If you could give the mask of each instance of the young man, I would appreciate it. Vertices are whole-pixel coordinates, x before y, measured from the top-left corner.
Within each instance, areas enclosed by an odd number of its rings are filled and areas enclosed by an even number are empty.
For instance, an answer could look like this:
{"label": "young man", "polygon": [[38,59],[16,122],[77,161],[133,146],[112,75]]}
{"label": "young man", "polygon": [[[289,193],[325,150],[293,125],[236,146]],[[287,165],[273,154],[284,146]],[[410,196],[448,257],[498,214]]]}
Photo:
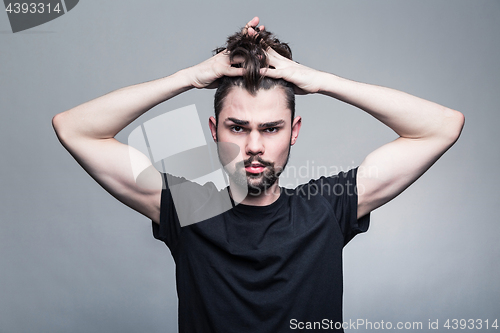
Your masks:
{"label": "young man", "polygon": [[[151,219],[155,237],[164,241],[170,249],[175,260],[179,307],[179,327],[181,332],[280,332],[303,328],[341,330],[342,316],[342,249],[356,234],[367,230],[370,212],[394,198],[418,178],[458,139],[464,123],[463,114],[431,102],[391,89],[355,82],[309,68],[292,61],[286,45],[272,38],[254,17],[234,40],[228,40],[228,49],[197,65],[161,79],[121,89],[57,115],[53,118],[53,125],[62,144],[94,179],[117,199]],[[182,179],[147,169],[152,164],[145,156],[114,139],[118,132],[152,107],[192,88],[207,88],[219,85],[215,98],[216,115],[209,120],[211,133],[219,148],[219,157],[229,177],[230,185],[227,191],[233,206],[207,218],[196,218],[188,223],[181,223],[182,215],[195,216],[202,206],[215,207],[224,193],[211,186],[199,186]],[[358,169],[330,177],[322,177],[291,190],[279,188],[278,177],[286,164],[291,147],[298,139],[302,118],[294,116],[293,92],[300,94],[321,93],[361,108],[397,132],[400,137],[369,154]],[[175,201],[174,186],[188,184],[189,190],[182,198],[189,203],[180,211]],[[132,167],[149,170],[144,175],[142,185],[138,185]],[[237,159],[228,147],[238,147]]]}

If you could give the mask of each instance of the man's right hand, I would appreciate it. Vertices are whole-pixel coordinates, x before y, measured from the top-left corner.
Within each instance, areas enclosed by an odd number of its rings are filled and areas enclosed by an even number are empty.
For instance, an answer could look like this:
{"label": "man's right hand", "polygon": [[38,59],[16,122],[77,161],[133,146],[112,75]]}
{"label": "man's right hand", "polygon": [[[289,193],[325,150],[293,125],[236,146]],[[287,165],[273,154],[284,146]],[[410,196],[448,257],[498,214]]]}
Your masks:
{"label": "man's right hand", "polygon": [[230,61],[228,52],[225,50],[199,64],[185,70],[193,87],[200,89],[203,88],[207,88],[211,89],[217,87],[216,80],[224,76],[242,76],[244,72],[243,68],[232,67],[231,64],[239,64],[245,60],[241,57],[236,57],[231,61]]}
{"label": "man's right hand", "polygon": [[[243,62],[244,58],[240,57],[236,57],[231,61],[230,61],[228,52],[225,50],[197,65],[189,68],[186,70],[190,78],[190,81],[195,88],[208,88],[210,89],[217,88],[217,80],[223,76],[243,76],[244,72],[244,68],[237,68],[230,66],[233,64],[238,64]],[[256,34],[256,29],[259,24],[259,17],[255,17],[248,22],[242,30],[242,33],[252,36]],[[261,25],[257,31],[261,31],[265,29],[264,25]]]}

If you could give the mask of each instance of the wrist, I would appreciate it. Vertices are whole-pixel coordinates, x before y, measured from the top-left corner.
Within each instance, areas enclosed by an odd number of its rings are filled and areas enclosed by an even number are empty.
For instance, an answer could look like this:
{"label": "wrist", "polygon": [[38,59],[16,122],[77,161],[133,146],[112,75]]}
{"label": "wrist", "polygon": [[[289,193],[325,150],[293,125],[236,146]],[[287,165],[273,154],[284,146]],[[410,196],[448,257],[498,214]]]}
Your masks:
{"label": "wrist", "polygon": [[188,68],[180,70],[172,75],[171,76],[179,85],[181,89],[186,90],[187,90],[191,89],[195,87],[194,81],[192,73],[191,68]]}
{"label": "wrist", "polygon": [[321,73],[318,79],[320,88],[318,93],[326,95],[332,97],[338,98],[338,94],[340,94],[343,86],[347,80],[333,74],[325,72],[321,72]]}

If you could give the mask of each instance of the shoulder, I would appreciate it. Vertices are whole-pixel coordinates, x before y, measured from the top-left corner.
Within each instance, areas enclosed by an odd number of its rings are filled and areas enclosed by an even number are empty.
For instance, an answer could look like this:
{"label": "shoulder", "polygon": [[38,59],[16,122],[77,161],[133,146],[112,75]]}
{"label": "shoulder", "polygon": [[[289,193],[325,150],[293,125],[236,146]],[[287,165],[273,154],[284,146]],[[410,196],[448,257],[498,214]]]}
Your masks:
{"label": "shoulder", "polygon": [[300,197],[304,197],[309,199],[316,196],[327,197],[336,197],[354,194],[356,193],[356,183],[357,167],[348,171],[342,171],[335,175],[327,176],[323,176],[317,179],[312,179],[307,183],[298,186],[294,189],[287,189],[288,193],[292,193]]}

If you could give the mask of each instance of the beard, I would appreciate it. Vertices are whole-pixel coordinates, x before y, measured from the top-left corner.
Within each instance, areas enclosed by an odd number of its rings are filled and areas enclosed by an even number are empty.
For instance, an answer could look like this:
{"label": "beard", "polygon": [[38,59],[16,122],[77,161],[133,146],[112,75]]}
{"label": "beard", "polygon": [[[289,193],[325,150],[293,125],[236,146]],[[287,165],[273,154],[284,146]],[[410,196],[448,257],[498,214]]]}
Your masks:
{"label": "beard", "polygon": [[[287,153],[287,158],[284,165],[281,167],[275,167],[275,163],[273,162],[263,160],[260,156],[252,156],[248,159],[243,161],[237,162],[233,171],[229,170],[224,166],[225,170],[233,184],[239,187],[247,187],[248,195],[257,196],[265,192],[269,188],[276,183],[288,162],[290,154],[290,148]],[[256,174],[247,172],[245,168],[256,162],[264,166],[264,170],[260,173]]]}
{"label": "beard", "polygon": [[[281,170],[276,170],[273,162],[269,162],[264,160],[258,156],[253,156],[248,159],[237,163],[236,168],[233,174],[228,173],[230,179],[238,186],[247,186],[249,196],[250,195],[257,196],[270,187],[278,180]],[[246,172],[245,168],[256,162],[264,166],[264,170],[260,173],[252,173]]]}

